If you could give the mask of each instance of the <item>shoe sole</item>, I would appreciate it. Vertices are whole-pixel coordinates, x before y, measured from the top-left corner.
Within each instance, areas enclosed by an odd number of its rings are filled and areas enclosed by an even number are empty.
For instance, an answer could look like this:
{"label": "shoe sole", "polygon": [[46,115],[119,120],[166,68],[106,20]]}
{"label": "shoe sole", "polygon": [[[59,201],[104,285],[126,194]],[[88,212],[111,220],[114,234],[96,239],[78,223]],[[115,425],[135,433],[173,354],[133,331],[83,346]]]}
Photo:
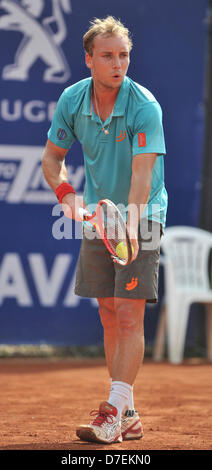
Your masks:
{"label": "shoe sole", "polygon": [[80,428],[76,429],[76,434],[81,440],[91,442],[97,442],[107,444],[118,443],[122,442],[122,438],[118,436],[115,441],[107,441],[103,439],[98,438],[93,430],[93,429],[86,427],[84,428]]}
{"label": "shoe sole", "polygon": [[132,440],[138,440],[142,438],[143,438],[143,434],[139,436],[126,437],[122,436],[123,441]]}

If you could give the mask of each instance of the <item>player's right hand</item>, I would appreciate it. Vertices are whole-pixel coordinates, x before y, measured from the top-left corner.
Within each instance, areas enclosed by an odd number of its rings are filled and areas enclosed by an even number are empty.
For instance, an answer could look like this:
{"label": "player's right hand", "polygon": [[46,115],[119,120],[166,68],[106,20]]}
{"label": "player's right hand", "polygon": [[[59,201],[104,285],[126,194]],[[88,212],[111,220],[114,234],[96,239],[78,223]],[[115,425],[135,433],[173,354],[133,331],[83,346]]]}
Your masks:
{"label": "player's right hand", "polygon": [[83,200],[83,196],[77,196],[77,195],[73,193],[69,193],[64,196],[62,202],[62,206],[64,214],[66,217],[71,218],[79,222],[82,222],[82,218],[79,211],[79,208],[85,208],[85,204]]}

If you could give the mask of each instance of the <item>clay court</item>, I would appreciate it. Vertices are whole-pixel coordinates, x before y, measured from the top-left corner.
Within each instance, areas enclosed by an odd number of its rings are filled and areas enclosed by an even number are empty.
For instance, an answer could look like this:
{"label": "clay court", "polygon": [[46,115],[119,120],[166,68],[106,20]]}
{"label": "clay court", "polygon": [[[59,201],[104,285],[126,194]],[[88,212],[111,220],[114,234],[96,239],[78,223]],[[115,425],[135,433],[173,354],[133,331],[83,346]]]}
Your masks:
{"label": "clay court", "polygon": [[126,441],[120,444],[104,445],[80,441],[75,434],[76,425],[90,422],[89,412],[93,409],[97,409],[100,401],[108,398],[109,386],[109,381],[104,359],[67,359],[63,360],[27,359],[3,359],[0,363],[1,389],[0,412],[1,419],[0,430],[0,450],[50,450],[54,449],[61,450],[117,450],[212,450],[212,403],[211,399],[212,379],[212,366],[206,362],[197,363],[186,362],[181,365],[174,366],[166,362],[158,364],[147,361],[140,369],[134,389],[135,403],[137,409],[141,415],[145,434],[142,440]]}

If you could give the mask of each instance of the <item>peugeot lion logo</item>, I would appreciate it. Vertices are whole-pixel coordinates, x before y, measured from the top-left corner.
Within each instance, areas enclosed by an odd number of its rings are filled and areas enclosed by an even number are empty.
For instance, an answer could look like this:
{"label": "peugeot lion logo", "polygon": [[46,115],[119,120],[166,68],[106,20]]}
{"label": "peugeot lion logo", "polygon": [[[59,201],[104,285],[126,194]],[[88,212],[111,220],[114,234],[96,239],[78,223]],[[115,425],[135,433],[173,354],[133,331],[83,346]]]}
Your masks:
{"label": "peugeot lion logo", "polygon": [[63,83],[67,81],[71,74],[70,69],[60,45],[61,46],[67,35],[67,30],[63,15],[71,14],[71,4],[70,0],[51,0],[52,16],[40,19],[45,6],[45,0],[0,0],[0,6],[5,12],[0,19],[0,29],[4,30],[21,32],[23,37],[16,51],[13,63],[4,67],[2,74],[2,80],[8,80],[27,81],[29,78],[29,72],[34,63],[39,59],[43,61],[46,66],[43,76],[43,82]]}

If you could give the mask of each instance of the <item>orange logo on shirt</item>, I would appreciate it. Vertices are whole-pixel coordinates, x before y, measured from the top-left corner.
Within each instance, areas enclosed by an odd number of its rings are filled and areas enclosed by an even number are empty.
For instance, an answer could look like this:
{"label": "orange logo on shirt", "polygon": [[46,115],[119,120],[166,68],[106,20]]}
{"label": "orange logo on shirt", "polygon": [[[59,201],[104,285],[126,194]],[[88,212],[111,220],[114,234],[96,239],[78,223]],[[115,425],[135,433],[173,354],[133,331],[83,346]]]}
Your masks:
{"label": "orange logo on shirt", "polygon": [[121,129],[121,134],[120,135],[116,137],[116,141],[119,142],[120,142],[125,139],[126,135],[126,134],[125,130],[124,133]]}
{"label": "orange logo on shirt", "polygon": [[143,147],[146,146],[146,134],[143,132],[139,133],[138,134],[138,143],[139,147]]}
{"label": "orange logo on shirt", "polygon": [[131,282],[126,284],[126,290],[127,290],[129,291],[134,289],[138,284],[138,278],[132,278]]}

